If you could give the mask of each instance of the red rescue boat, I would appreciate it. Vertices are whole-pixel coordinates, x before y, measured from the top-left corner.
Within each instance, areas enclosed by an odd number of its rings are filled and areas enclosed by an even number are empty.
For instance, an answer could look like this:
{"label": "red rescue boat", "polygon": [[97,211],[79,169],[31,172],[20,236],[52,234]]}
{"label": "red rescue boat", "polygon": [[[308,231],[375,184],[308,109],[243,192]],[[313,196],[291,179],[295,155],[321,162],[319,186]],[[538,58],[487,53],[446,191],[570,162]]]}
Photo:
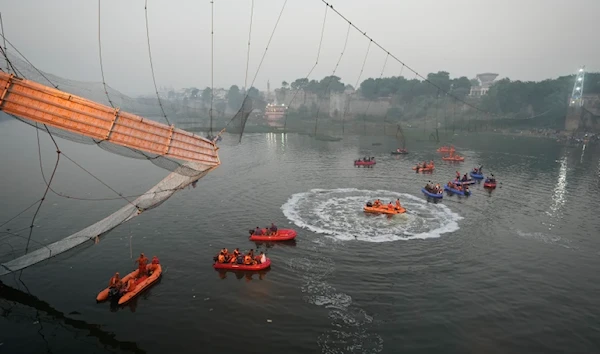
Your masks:
{"label": "red rescue boat", "polygon": [[216,269],[238,270],[249,271],[257,271],[266,269],[270,267],[271,263],[270,258],[266,258],[266,261],[260,264],[250,265],[241,264],[233,263],[220,263],[216,262],[213,264],[213,268]]}
{"label": "red rescue boat", "polygon": [[497,188],[496,187],[496,181],[494,180],[486,179],[484,183],[484,188],[493,189]]}
{"label": "red rescue boat", "polygon": [[357,160],[354,161],[354,165],[357,166],[372,166],[376,164],[376,162],[374,158],[373,159],[369,161]]}
{"label": "red rescue boat", "polygon": [[250,238],[251,241],[286,241],[295,239],[297,232],[292,229],[279,229],[276,234],[266,235],[266,229],[262,229],[263,235],[251,235]]}

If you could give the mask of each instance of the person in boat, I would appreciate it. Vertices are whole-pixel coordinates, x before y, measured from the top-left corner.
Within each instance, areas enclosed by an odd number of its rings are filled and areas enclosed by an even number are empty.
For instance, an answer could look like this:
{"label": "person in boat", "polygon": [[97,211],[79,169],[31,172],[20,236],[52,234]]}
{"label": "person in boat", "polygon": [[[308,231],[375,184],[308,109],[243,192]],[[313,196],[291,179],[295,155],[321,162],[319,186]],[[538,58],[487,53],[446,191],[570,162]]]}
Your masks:
{"label": "person in boat", "polygon": [[460,179],[461,175],[460,175],[459,171],[456,171],[456,178],[457,180]]}
{"label": "person in boat", "polygon": [[277,233],[278,229],[277,226],[273,223],[271,223],[271,225],[270,230],[273,235]]}
{"label": "person in boat", "polygon": [[373,206],[376,208],[378,208],[382,206],[382,204],[380,200],[378,199],[376,199]]}
{"label": "person in boat", "polygon": [[263,252],[259,252],[261,253],[255,257],[254,260],[256,263],[254,264],[262,264],[263,262],[264,253]]}
{"label": "person in boat", "polygon": [[134,290],[136,286],[135,281],[135,280],[133,277],[129,279],[127,283],[123,284],[123,285],[121,288],[121,295],[126,294],[124,293],[130,292]]}
{"label": "person in boat", "polygon": [[255,230],[254,231],[254,235],[258,236],[262,236],[263,234],[262,228],[261,230],[258,226],[257,226]]}
{"label": "person in boat", "polygon": [[396,210],[400,210],[402,207],[398,198],[395,203],[395,208]]}
{"label": "person in boat", "polygon": [[[464,188],[464,193],[468,193],[469,191],[469,189],[467,185],[465,185]],[[463,189],[458,189],[461,190]]]}
{"label": "person in boat", "polygon": [[373,207],[373,203],[369,201],[366,203],[366,207]]}
{"label": "person in boat", "polygon": [[229,263],[234,264],[243,264],[243,255],[238,251],[240,250],[236,248],[236,249],[234,252],[232,257],[230,258]]}
{"label": "person in boat", "polygon": [[394,206],[391,201],[390,201],[387,206],[387,209],[391,211],[394,210]]}
{"label": "person in boat", "polygon": [[226,259],[225,260],[225,256],[222,251],[221,251],[218,256],[217,261],[219,263],[225,263]]}
{"label": "person in boat", "polygon": [[492,183],[496,183],[496,182],[495,178],[493,174],[492,173],[488,179],[489,182]]}
{"label": "person in boat", "polygon": [[466,173],[465,173],[462,178],[462,182],[464,182],[468,181],[468,178]]}
{"label": "person in boat", "polygon": [[248,254],[244,256],[243,263],[245,265],[252,265],[254,261],[253,261],[252,257]]}
{"label": "person in boat", "polygon": [[157,268],[160,263],[158,258],[155,256],[153,256],[152,259],[151,263],[148,267],[148,275],[152,275]]}
{"label": "person in boat", "polygon": [[140,257],[134,262],[137,263],[138,263],[138,277],[142,277],[142,276],[146,275],[146,266],[148,262],[148,260],[145,256],[144,253],[140,253]]}
{"label": "person in boat", "polygon": [[116,272],[114,276],[112,277],[111,278],[109,282],[109,289],[115,288],[119,288],[119,290],[122,286],[122,282],[120,278],[119,272]]}
{"label": "person in boat", "polygon": [[430,181],[426,184],[425,188],[427,191],[431,191],[432,190],[431,181]]}

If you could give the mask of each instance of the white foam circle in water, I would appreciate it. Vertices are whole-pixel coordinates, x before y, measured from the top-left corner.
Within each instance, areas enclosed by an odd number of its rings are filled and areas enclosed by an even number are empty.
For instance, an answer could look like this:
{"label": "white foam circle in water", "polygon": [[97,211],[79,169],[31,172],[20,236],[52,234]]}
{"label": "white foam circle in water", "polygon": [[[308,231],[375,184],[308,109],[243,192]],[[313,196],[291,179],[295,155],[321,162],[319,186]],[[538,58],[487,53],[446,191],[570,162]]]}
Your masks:
{"label": "white foam circle in water", "polygon": [[[373,242],[386,242],[400,240],[438,238],[443,234],[453,232],[459,229],[458,221],[463,218],[441,203],[429,203],[424,199],[408,194],[382,190],[363,190],[352,188],[342,189],[315,189],[305,192],[292,195],[286,203],[281,207],[285,216],[297,226],[308,229],[316,233],[325,234],[339,240],[357,240]],[[394,202],[398,197],[403,207],[407,209],[407,213],[391,216],[364,213],[363,208],[367,201],[378,199],[385,203]]]}

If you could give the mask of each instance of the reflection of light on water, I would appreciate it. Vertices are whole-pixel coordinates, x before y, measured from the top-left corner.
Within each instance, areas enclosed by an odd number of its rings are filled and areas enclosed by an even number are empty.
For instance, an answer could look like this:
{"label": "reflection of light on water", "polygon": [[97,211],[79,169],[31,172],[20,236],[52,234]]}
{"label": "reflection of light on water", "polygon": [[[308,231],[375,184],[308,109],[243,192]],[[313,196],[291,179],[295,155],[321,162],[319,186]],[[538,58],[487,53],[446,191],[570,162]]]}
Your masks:
{"label": "reflection of light on water", "polygon": [[286,135],[285,133],[281,133],[281,145],[282,149],[285,149],[285,145]]}
{"label": "reflection of light on water", "polygon": [[276,143],[276,137],[274,133],[267,133],[266,136],[267,141],[267,145],[270,147],[273,147]]}
{"label": "reflection of light on water", "polygon": [[583,163],[583,159],[586,148],[586,144],[584,144],[582,148],[582,152],[580,160],[580,163]]}
{"label": "reflection of light on water", "polygon": [[[274,147],[277,145],[278,135],[277,133],[273,133],[271,132],[266,134],[267,145],[270,147]],[[281,147],[283,148],[285,147],[285,143],[286,137],[285,133],[281,133]]]}
{"label": "reflection of light on water", "polygon": [[565,156],[561,161],[558,179],[555,187],[552,199],[553,202],[550,208],[554,215],[565,202],[566,198],[565,199],[567,180],[566,182],[567,168],[567,157]]}

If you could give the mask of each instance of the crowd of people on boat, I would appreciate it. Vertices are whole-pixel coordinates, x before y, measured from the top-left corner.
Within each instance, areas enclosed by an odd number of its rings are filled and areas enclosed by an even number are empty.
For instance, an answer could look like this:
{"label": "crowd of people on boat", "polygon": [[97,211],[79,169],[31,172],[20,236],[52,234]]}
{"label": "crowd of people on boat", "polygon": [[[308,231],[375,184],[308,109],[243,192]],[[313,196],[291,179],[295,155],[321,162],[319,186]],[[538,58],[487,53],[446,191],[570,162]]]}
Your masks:
{"label": "crowd of people on boat", "polygon": [[491,183],[496,183],[496,180],[493,174],[489,174],[491,175],[486,179],[486,182]]}
{"label": "crowd of people on boat", "polygon": [[454,181],[453,181],[454,183],[461,182],[467,182],[471,180],[467,175],[466,173],[461,177],[459,172],[457,170],[456,173],[456,177]]}
{"label": "crowd of people on boat", "polygon": [[376,199],[372,204],[370,201],[366,203],[367,208],[368,207],[377,208],[386,208],[391,211],[394,210],[398,210],[402,209],[399,199],[396,199],[396,201],[394,205],[391,201],[386,206],[379,200],[381,199]]}
{"label": "crowd of people on boat", "polygon": [[443,194],[443,189],[440,185],[439,183],[434,185],[431,181],[428,181],[424,188],[430,193],[435,194]]}
{"label": "crowd of people on boat", "polygon": [[456,184],[457,181],[455,180],[454,182],[450,181],[447,184],[448,187],[459,191],[464,191],[465,193],[469,192],[469,190],[468,185]]}
{"label": "crowd of people on boat", "polygon": [[419,171],[419,169],[425,169],[434,167],[434,161],[432,160],[428,163],[424,161],[423,163],[418,163],[416,166],[416,170]]}
{"label": "crowd of people on boat", "polygon": [[264,230],[258,227],[258,226],[253,230],[249,230],[250,237],[251,236],[264,236],[262,235],[268,236],[272,236],[276,235],[278,230],[277,226],[273,223],[271,223],[271,227],[267,226]]}
{"label": "crowd of people on boat", "polygon": [[252,249],[245,254],[242,254],[237,247],[231,254],[226,248],[223,248],[215,258],[216,263],[226,263],[235,264],[252,265],[261,264],[266,262],[266,255],[262,252],[256,256],[254,253],[254,249]]}
{"label": "crowd of people on boat", "polygon": [[355,162],[368,162],[375,161],[375,157],[364,157],[361,159],[355,160]]}
{"label": "crowd of people on boat", "polygon": [[473,168],[472,172],[475,174],[479,174],[479,175],[483,174],[482,170],[483,166],[481,164],[480,167]]}
{"label": "crowd of people on boat", "polygon": [[118,292],[121,294],[134,290],[137,284],[138,280],[144,277],[152,275],[155,270],[160,263],[158,257],[153,256],[151,263],[148,265],[149,260],[142,252],[136,261],[134,262],[138,264],[138,273],[136,277],[130,277],[127,282],[124,283],[120,277],[119,272],[116,272],[114,276],[110,279],[109,284],[109,290],[113,292]]}

